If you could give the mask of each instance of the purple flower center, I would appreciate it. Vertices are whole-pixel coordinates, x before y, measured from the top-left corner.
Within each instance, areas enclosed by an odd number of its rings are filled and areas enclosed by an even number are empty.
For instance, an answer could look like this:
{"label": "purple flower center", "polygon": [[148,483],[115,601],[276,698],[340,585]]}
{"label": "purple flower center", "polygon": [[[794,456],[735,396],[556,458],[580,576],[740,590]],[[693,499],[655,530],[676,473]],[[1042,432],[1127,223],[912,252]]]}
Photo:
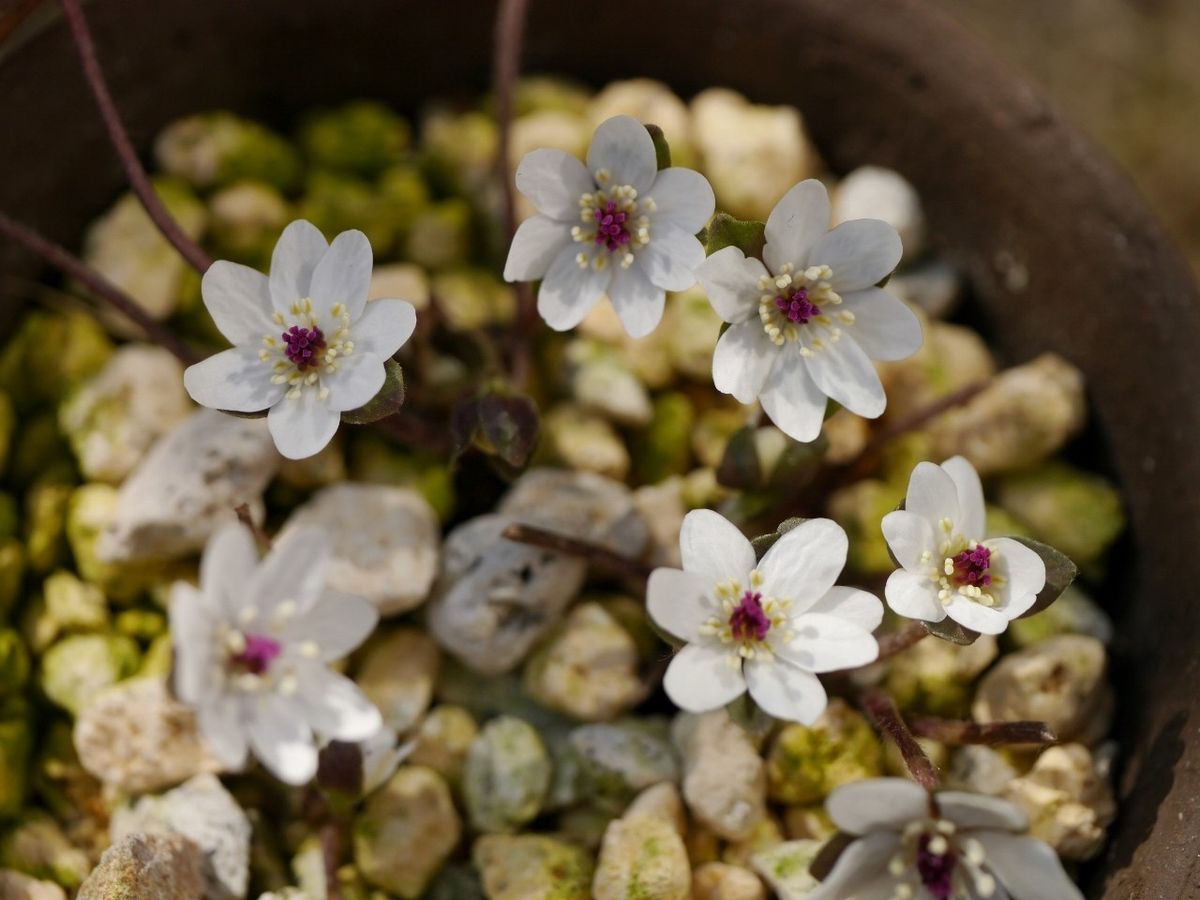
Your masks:
{"label": "purple flower center", "polygon": [[973,549],[963,550],[953,558],[954,579],[960,586],[989,587],[992,583],[992,577],[989,573],[991,551],[983,545],[978,545]]}
{"label": "purple flower center", "polygon": [[948,848],[941,856],[930,851],[929,846],[933,838],[928,834],[922,834],[918,842],[916,867],[924,888],[937,900],[950,900],[954,895],[953,877],[957,862],[953,851]]}
{"label": "purple flower center", "polygon": [[621,249],[631,241],[632,237],[626,224],[628,214],[618,209],[614,201],[608,200],[603,207],[593,209],[593,217],[597,224],[597,229],[594,239],[596,245],[603,245],[610,252]]}
{"label": "purple flower center", "polygon": [[264,635],[248,633],[245,637],[245,646],[242,652],[232,657],[230,661],[234,666],[243,671],[256,675],[262,675],[269,667],[273,660],[281,654],[282,650],[280,643]]}
{"label": "purple flower center", "polygon": [[764,611],[761,602],[762,597],[760,593],[746,590],[738,606],[731,615],[729,622],[732,637],[739,641],[753,640],[760,641],[765,638],[771,626],[770,620]]}
{"label": "purple flower center", "polygon": [[821,314],[820,308],[810,300],[807,289],[800,286],[790,294],[777,296],[775,300],[776,306],[790,322],[802,324]]}
{"label": "purple flower center", "polygon": [[298,326],[293,326],[281,334],[286,346],[285,353],[288,359],[302,372],[315,366],[319,363],[326,344],[323,333],[319,327],[306,328]]}

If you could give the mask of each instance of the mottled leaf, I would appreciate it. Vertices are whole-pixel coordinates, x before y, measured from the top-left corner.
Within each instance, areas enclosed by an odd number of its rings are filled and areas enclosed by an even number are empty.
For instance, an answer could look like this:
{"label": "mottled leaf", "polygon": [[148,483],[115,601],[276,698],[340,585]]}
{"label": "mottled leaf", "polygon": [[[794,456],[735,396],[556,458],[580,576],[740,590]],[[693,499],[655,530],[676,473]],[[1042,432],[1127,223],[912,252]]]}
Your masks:
{"label": "mottled leaf", "polygon": [[1032,539],[1021,537],[1014,537],[1013,539],[1034,551],[1044,562],[1046,569],[1046,584],[1029,610],[1024,613],[1020,618],[1028,617],[1045,610],[1072,584],[1079,572],[1078,568],[1070,558],[1053,547]]}
{"label": "mottled leaf", "polygon": [[388,358],[385,362],[385,382],[380,391],[365,405],[357,409],[343,412],[341,417],[344,422],[354,425],[365,425],[387,417],[399,411],[404,404],[406,392],[403,372],[399,364],[394,360]]}
{"label": "mottled leaf", "polygon": [[750,541],[755,551],[757,560],[761,560],[768,550],[785,534],[806,521],[804,517],[792,517],[779,524],[775,532],[755,537]]}
{"label": "mottled leaf", "polygon": [[451,431],[454,443],[454,453],[457,457],[472,447],[501,463],[510,471],[519,471],[527,464],[536,446],[540,432],[540,422],[536,406],[529,397],[496,392],[489,392],[459,404],[451,413]]}
{"label": "mottled leaf", "polygon": [[839,831],[828,840],[810,864],[809,871],[811,875],[819,881],[823,881],[833,869],[841,855],[858,836]]}
{"label": "mottled leaf", "polygon": [[752,490],[761,486],[763,478],[755,434],[757,428],[748,425],[743,427],[734,433],[728,443],[723,457],[717,469],[716,476],[718,483],[726,487],[742,490]]}
{"label": "mottled leaf", "polygon": [[363,779],[363,752],[358,744],[333,740],[320,750],[316,780],[320,788],[326,792],[340,794],[350,798],[356,798],[362,793]]}
{"label": "mottled leaf", "polygon": [[765,241],[765,223],[739,220],[725,213],[718,213],[710,223],[703,235],[706,254],[710,255],[729,246],[736,246],[748,257],[760,258]]}
{"label": "mottled leaf", "polygon": [[979,633],[964,627],[952,619],[948,617],[939,622],[923,622],[924,627],[931,635],[958,645],[971,645],[980,637]]}
{"label": "mottled leaf", "polygon": [[654,145],[656,157],[657,169],[662,170],[671,167],[671,155],[669,145],[666,139],[663,131],[659,126],[652,124],[646,124],[645,126],[650,135]]}

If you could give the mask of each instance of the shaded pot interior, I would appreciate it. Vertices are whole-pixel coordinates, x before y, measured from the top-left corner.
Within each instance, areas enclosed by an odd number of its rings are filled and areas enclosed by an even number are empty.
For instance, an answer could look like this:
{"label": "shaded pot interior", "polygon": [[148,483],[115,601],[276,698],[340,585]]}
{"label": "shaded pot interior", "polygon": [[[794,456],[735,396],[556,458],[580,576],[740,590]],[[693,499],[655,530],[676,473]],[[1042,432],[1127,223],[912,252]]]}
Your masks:
{"label": "shaded pot interior", "polygon": [[[1181,578],[1200,543],[1200,456],[1200,409],[1191,392],[1200,379],[1200,299],[1186,267],[1124,179],[1023,82],[989,58],[969,36],[916,0],[651,0],[631,15],[607,15],[558,0],[534,0],[527,43],[526,69],[559,72],[594,82],[639,75],[662,78],[683,94],[712,85],[729,85],[760,101],[799,105],[824,156],[839,171],[869,162],[895,167],[921,191],[937,248],[967,271],[1000,353],[1014,363],[1052,349],[1082,368],[1089,380],[1100,449],[1126,493],[1132,524],[1109,605],[1118,627],[1115,661],[1121,709],[1121,808],[1108,851],[1088,875],[1089,896],[1115,899],[1200,897],[1200,830],[1193,826],[1200,795],[1200,615]],[[434,6],[403,0],[359,0],[351,5],[273,0],[211,2],[98,0],[87,7],[112,87],[138,145],[144,147],[162,125],[188,112],[223,107],[284,124],[311,105],[368,95],[413,111],[428,97],[486,87],[491,58],[493,1],[443,0]],[[0,172],[0,207],[69,244],[124,185],[61,24],[49,15],[9,44],[0,63]],[[11,314],[40,266],[11,246],[0,247],[0,303]]]}

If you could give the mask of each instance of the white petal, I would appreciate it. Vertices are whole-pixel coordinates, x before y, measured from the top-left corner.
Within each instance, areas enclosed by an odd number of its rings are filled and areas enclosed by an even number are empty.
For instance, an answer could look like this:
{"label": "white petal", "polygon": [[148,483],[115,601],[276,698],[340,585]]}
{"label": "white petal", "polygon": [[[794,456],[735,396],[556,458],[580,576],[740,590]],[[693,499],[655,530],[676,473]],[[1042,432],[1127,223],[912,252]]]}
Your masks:
{"label": "white petal", "polygon": [[814,441],[821,431],[827,405],[826,396],[813,381],[796,347],[790,345],[776,351],[774,363],[760,396],[763,409],[774,424],[792,439],[802,442]]}
{"label": "white petal", "polygon": [[317,752],[311,731],[298,704],[274,694],[262,695],[250,716],[249,727],[250,744],[255,754],[276,777],[289,784],[298,785],[306,783],[315,775],[317,767]]}
{"label": "white petal", "polygon": [[248,752],[248,739],[245,727],[241,720],[241,705],[237,698],[230,696],[221,696],[197,709],[197,723],[206,743],[213,749],[224,768],[231,770],[241,770],[245,765]]}
{"label": "white petal", "polygon": [[[932,554],[936,551],[934,530],[932,524],[925,518],[906,509],[894,511],[885,515],[881,522],[881,530],[895,558],[903,568],[916,572],[922,572],[942,561],[933,559]],[[932,555],[923,561],[922,555],[928,552]]]}
{"label": "white petal", "polygon": [[696,275],[714,310],[725,322],[738,323],[753,318],[756,322],[762,291],[758,286],[758,279],[769,274],[761,261],[752,257],[747,258],[739,247],[729,246],[718,251],[705,259],[697,269]]}
{"label": "white petal", "polygon": [[772,210],[766,223],[765,236],[764,259],[772,272],[778,273],[787,263],[802,271],[809,263],[810,250],[828,231],[831,219],[831,208],[826,189],[822,183],[814,179],[809,179],[794,185]]}
{"label": "white petal", "polygon": [[296,220],[286,227],[274,248],[269,279],[269,288],[274,309],[285,313],[292,303],[309,296],[314,271],[328,249],[328,244],[319,230],[306,220]]}
{"label": "white petal", "polygon": [[1004,632],[1008,626],[1009,618],[1001,611],[990,608],[956,593],[944,606],[946,614],[960,625],[983,634],[999,634]]}
{"label": "white petal", "polygon": [[700,641],[700,628],[715,611],[715,606],[709,596],[713,586],[711,581],[705,577],[671,568],[658,568],[652,572],[647,584],[646,595],[647,611],[658,626],[673,635],[687,642]]}
{"label": "white petal", "polygon": [[718,340],[713,357],[713,378],[715,387],[721,392],[733,395],[740,403],[748,404],[754,401],[763,391],[773,364],[779,355],[779,351],[766,335],[759,321],[755,319],[730,326]]}
{"label": "white petal", "polygon": [[377,395],[385,383],[386,375],[383,360],[374,354],[356,349],[351,355],[338,359],[336,371],[322,375],[321,385],[329,391],[324,404],[336,413],[360,408]]}
{"label": "white petal", "polygon": [[175,655],[175,686],[180,699],[192,706],[199,704],[215,691],[212,674],[216,636],[217,614],[209,605],[209,598],[187,582],[178,582],[171,588],[169,614],[170,629]]}
{"label": "white petal", "polygon": [[248,603],[246,586],[259,564],[259,553],[250,530],[241,523],[224,525],[206,543],[201,561],[200,574],[200,583],[206,596],[218,603],[229,617],[235,617]]}
{"label": "white petal", "polygon": [[929,797],[925,790],[909,780],[896,777],[886,777],[855,782],[835,788],[826,800],[826,810],[840,830],[853,834],[864,834],[878,830],[901,831],[912,821],[924,819],[929,814]]}
{"label": "white petal", "polygon": [[278,330],[271,320],[273,311],[268,276],[249,267],[220,259],[214,262],[204,274],[201,287],[204,304],[219,331],[234,345],[247,344],[258,346],[264,336]]}
{"label": "white petal", "polygon": [[664,677],[664,688],[668,696],[676,706],[689,712],[700,713],[720,708],[740,696],[746,689],[746,682],[740,667],[730,664],[731,652],[723,648],[701,644],[689,644],[673,656]]}
{"label": "white petal", "polygon": [[707,179],[698,172],[684,167],[669,167],[658,172],[647,197],[653,200],[656,206],[654,217],[655,222],[669,222],[692,234],[699,232],[712,216],[715,209],[715,199],[713,190]]}
{"label": "white petal", "polygon": [[923,460],[916,465],[910,477],[905,504],[907,510],[926,519],[933,526],[935,535],[941,534],[940,525],[943,519],[948,519],[957,529],[960,518],[957,487],[948,473],[938,465]]}
{"label": "white petal", "polygon": [[772,645],[781,658],[808,671],[820,673],[853,668],[869,664],[878,658],[879,649],[877,641],[868,631],[849,621],[830,614],[806,612],[792,620],[789,628],[795,635],[787,644],[780,642]]}
{"label": "white petal", "polygon": [[[869,834],[849,844],[838,858],[833,868],[819,886],[804,896],[806,900],[845,900],[850,897],[859,900],[880,876],[887,876],[888,863],[895,854],[900,844],[900,836],[890,831]],[[894,893],[896,883],[892,878],[889,889]]]}
{"label": "white petal", "polygon": [[923,342],[921,322],[916,315],[905,303],[884,290],[873,287],[843,294],[843,304],[837,307],[837,313],[851,312],[856,320],[846,328],[871,359],[885,361],[903,360],[917,351]]}
{"label": "white petal", "polygon": [[650,282],[639,264],[635,264],[627,269],[615,268],[608,289],[608,295],[626,332],[633,338],[640,338],[652,333],[661,321],[665,305],[665,291]]}
{"label": "white petal", "polygon": [[377,299],[368,302],[362,315],[353,325],[353,340],[356,352],[371,353],[383,360],[392,357],[411,336],[416,326],[416,310],[410,302],[399,299]]}
{"label": "white petal", "polygon": [[822,598],[807,608],[806,613],[821,613],[836,616],[859,627],[869,633],[879,627],[883,616],[883,604],[875,595],[859,589],[834,585]]}
{"label": "white petal", "polygon": [[766,553],[758,567],[763,577],[764,593],[779,598],[788,598],[794,601],[793,612],[801,612],[828,592],[844,567],[848,550],[848,541],[845,531],[831,519],[815,518],[804,522],[784,534]]}
{"label": "white petal", "polygon": [[894,572],[889,576],[885,588],[885,598],[890,608],[899,615],[909,618],[932,622],[942,621],[946,616],[945,605],[939,600],[936,584],[921,575],[901,569]]}
{"label": "white petal", "polygon": [[272,371],[269,365],[261,360],[256,347],[240,346],[219,352],[187,368],[184,372],[184,387],[195,402],[209,408],[239,412],[256,412],[270,407],[279,401],[286,389],[286,385],[272,383]]}
{"label": "white petal", "polygon": [[317,390],[310,387],[302,391],[299,397],[285,397],[271,407],[267,418],[269,430],[278,451],[288,459],[303,459],[314,455],[322,450],[332,440],[340,422],[340,414],[330,409],[319,399]]}
{"label": "white petal", "polygon": [[310,726],[319,735],[341,741],[359,741],[370,737],[378,732],[383,724],[380,712],[353,681],[318,664],[313,663],[296,667],[299,690],[305,716]]}
{"label": "white petal", "polygon": [[379,613],[373,604],[359,596],[332,591],[323,591],[311,607],[301,612],[280,631],[287,643],[299,645],[311,640],[316,646],[318,660],[327,662],[343,658],[355,649],[373,632],[379,621]]}
{"label": "white petal", "polygon": [[587,168],[594,177],[603,170],[610,176],[607,182],[597,178],[602,187],[630,185],[640,194],[645,193],[653,184],[657,170],[657,159],[653,141],[645,126],[632,117],[622,115],[608,119],[596,129],[587,153]]}
{"label": "white petal", "polygon": [[373,264],[373,257],[370,242],[360,230],[350,230],[338,234],[314,270],[309,295],[321,321],[329,321],[327,317],[331,308],[339,303],[344,306],[352,321],[358,319],[362,313],[368,296]]}
{"label": "white petal", "polygon": [[313,527],[302,527],[287,532],[281,539],[277,540],[256,571],[247,588],[248,593],[257,599],[258,605],[268,616],[279,604],[290,603],[294,607],[292,615],[299,615],[309,611],[322,595],[328,570],[330,538],[323,530]]}
{"label": "white petal", "polygon": [[745,677],[751,696],[760,708],[775,718],[811,725],[820,717],[827,705],[827,695],[819,679],[813,673],[799,669],[778,659],[768,662],[755,659],[745,663]]}
{"label": "white petal", "polygon": [[534,281],[543,278],[554,259],[563,248],[573,243],[568,225],[541,215],[535,215],[522,222],[514,235],[505,265],[503,276],[507,282]]}
{"label": "white petal", "polygon": [[1070,880],[1053,850],[1046,844],[1033,838],[1011,835],[998,832],[981,832],[976,835],[983,846],[987,864],[1014,900],[1083,900],[1083,893]]}
{"label": "white petal", "polygon": [[[1046,586],[1046,565],[1038,554],[1016,540],[1009,538],[994,538],[983,542],[985,546],[995,554],[993,565],[1001,576],[1008,580],[1006,587],[1014,599],[1031,594],[1035,596]],[[1005,612],[1009,614],[1010,618],[1021,614],[1024,610],[1016,611],[1006,608]]]}
{"label": "white petal", "polygon": [[955,456],[942,463],[941,467],[950,477],[954,483],[957,495],[959,512],[955,524],[960,534],[972,540],[980,540],[986,534],[986,510],[982,485],[978,474],[970,462],[961,456]]}
{"label": "white petal", "polygon": [[756,555],[749,541],[738,528],[718,513],[705,509],[696,509],[684,516],[680,534],[681,560],[685,571],[710,578],[713,584],[733,580],[745,583],[756,562]]}
{"label": "white petal", "polygon": [[944,791],[936,796],[941,817],[950,820],[963,829],[997,829],[1015,832],[1025,832],[1029,825],[1027,815],[1015,805],[999,798],[958,791]]}
{"label": "white petal", "polygon": [[806,265],[827,265],[834,271],[830,282],[835,290],[842,294],[875,286],[895,269],[902,255],[901,240],[893,227],[882,221],[873,219],[859,219],[844,222],[819,239],[813,246],[807,260]]}
{"label": "white petal", "polygon": [[572,245],[561,250],[549,268],[538,292],[538,313],[554,331],[564,331],[576,327],[594,306],[607,289],[611,276],[611,265],[599,270],[589,265],[582,267],[576,262],[576,248]]}
{"label": "white petal", "polygon": [[596,190],[593,180],[579,159],[558,149],[538,149],[526,154],[518,166],[515,176],[516,188],[527,198],[539,212],[550,218],[573,224],[579,221],[579,202],[582,196]]}
{"label": "white petal", "polygon": [[805,358],[808,372],[821,391],[854,413],[867,418],[875,418],[881,415],[886,405],[886,396],[874,365],[849,332],[843,332],[839,340],[831,341],[826,333],[822,348]]}
{"label": "white petal", "polygon": [[704,247],[694,235],[670,223],[656,222],[652,227],[650,241],[637,255],[637,263],[651,283],[667,291],[684,291],[696,284],[696,271],[705,260]]}

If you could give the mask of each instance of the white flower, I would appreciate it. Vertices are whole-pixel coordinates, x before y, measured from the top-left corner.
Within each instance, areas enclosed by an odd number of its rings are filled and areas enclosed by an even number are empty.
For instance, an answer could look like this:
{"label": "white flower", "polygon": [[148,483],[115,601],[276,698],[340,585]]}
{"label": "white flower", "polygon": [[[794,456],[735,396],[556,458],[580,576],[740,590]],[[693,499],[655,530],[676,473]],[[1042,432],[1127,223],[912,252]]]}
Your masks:
{"label": "white flower", "polygon": [[598,126],[588,151],[586,168],[578,159],[560,150],[540,149],[525,155],[516,171],[516,185],[540,213],[523,222],[515,234],[504,271],[506,281],[542,280],[538,295],[538,311],[551,328],[561,331],[576,327],[606,292],[627,332],[634,338],[650,334],[662,319],[666,291],[682,291],[696,284],[695,271],[705,257],[703,247],[694,235],[703,228],[715,209],[714,194],[707,180],[697,172],[679,166],[658,170],[653,142],[645,126],[629,116],[615,116]]}
{"label": "white flower", "polygon": [[824,881],[805,900],[1029,900],[1082,900],[1083,895],[1068,878],[1053,850],[1046,844],[1023,834],[1029,825],[1023,812],[1003,800],[961,792],[940,792],[932,796],[914,783],[898,778],[882,778],[847,784],[832,791],[825,808],[841,831],[858,836],[842,853]]}
{"label": "white flower", "polygon": [[396,732],[385,725],[372,736],[359,744],[362,757],[362,794],[367,796],[390,779],[402,762],[414,751],[418,743],[415,738],[399,744]]}
{"label": "white flower", "polygon": [[647,589],[647,608],[655,623],[688,644],[673,657],[665,676],[665,690],[677,706],[696,713],[724,706],[747,690],[762,709],[778,718],[812,724],[826,708],[826,692],[815,674],[865,665],[877,659],[879,645],[871,633],[882,621],[882,603],[868,592],[833,585],[845,563],[848,546],[846,533],[830,519],[808,520],[783,535],[758,563],[752,545],[733,524],[711,510],[694,510],[684,518],[680,539],[683,571],[663,567],[652,572]]}
{"label": "white flower", "polygon": [[1012,538],[985,538],[985,503],[979,476],[967,459],[956,456],[939,466],[929,462],[918,463],[910,477],[904,509],[887,514],[882,521],[882,531],[900,568],[889,577],[884,591],[889,606],[900,615],[930,622],[941,622],[947,615],[964,627],[986,634],[1002,634],[1009,622],[1027,612],[1046,583],[1045,564],[1036,553]]}
{"label": "white flower", "polygon": [[255,412],[268,409],[268,428],[281,454],[292,459],[313,456],[327,445],[338,428],[341,413],[361,407],[377,394],[385,382],[384,362],[406,342],[415,328],[415,309],[407,301],[390,299],[367,302],[373,251],[361,231],[344,231],[329,245],[315,225],[299,219],[285,229],[274,249],[269,277],[248,267],[226,261],[215,262],[202,277],[203,300],[218,329],[234,346],[186,369],[183,380],[190,396],[203,406],[234,412]]}
{"label": "white flower", "polygon": [[176,654],[176,689],[181,701],[195,708],[201,732],[227,768],[241,768],[250,750],[281,780],[300,785],[315,775],[318,755],[314,735],[344,741],[361,741],[376,735],[382,725],[380,713],[351,680],[329,669],[327,663],[344,657],[371,633],[379,618],[374,606],[363,598],[324,590],[330,543],[322,530],[300,529],[275,546],[260,563],[252,537],[246,528],[232,523],[213,535],[202,556],[199,590],[182,581],[173,587],[170,605],[171,630]]}
{"label": "white flower", "polygon": [[706,259],[696,274],[717,314],[732,326],[719,338],[712,361],[715,387],[746,404],[758,399],[775,425],[798,441],[811,441],[820,433],[828,396],[859,416],[873,418],[882,414],[887,401],[872,360],[899,360],[914,353],[923,341],[920,323],[907,305],[875,285],[893,271],[901,257],[901,241],[893,228],[880,220],[866,219],[847,221],[830,231],[831,209],[825,186],[810,179],[795,185],[773,209],[765,225],[764,261],[747,257],[736,247],[726,247]]}

